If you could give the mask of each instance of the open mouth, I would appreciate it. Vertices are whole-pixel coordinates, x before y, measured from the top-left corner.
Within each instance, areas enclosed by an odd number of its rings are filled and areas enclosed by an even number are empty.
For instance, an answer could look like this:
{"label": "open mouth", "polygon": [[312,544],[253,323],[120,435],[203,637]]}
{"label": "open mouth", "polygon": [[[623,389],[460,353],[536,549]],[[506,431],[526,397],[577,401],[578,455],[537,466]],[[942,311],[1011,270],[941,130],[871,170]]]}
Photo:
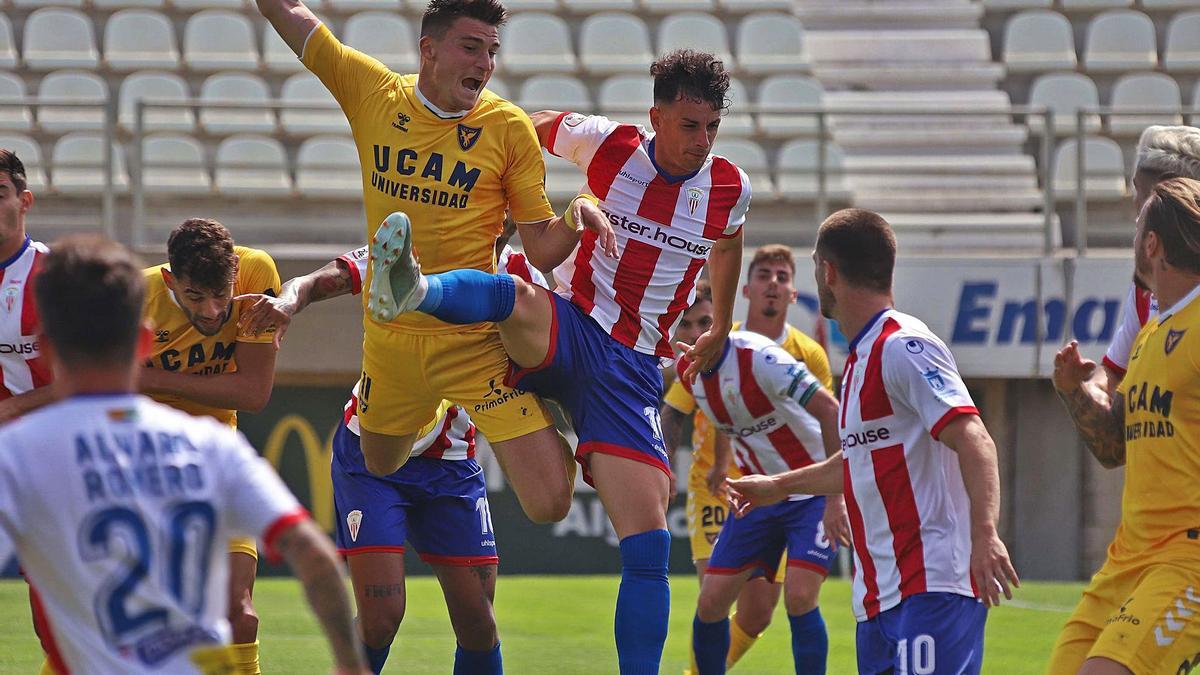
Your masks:
{"label": "open mouth", "polygon": [[462,86],[470,92],[477,93],[483,88],[483,80],[474,78],[467,78],[462,81]]}

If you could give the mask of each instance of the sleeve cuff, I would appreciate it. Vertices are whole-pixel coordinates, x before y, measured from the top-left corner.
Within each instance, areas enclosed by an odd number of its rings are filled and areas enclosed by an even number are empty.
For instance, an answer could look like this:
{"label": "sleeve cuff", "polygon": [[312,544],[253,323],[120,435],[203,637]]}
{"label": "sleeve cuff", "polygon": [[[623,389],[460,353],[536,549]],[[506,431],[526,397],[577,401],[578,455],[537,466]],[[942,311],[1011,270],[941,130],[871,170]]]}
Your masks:
{"label": "sleeve cuff", "polygon": [[809,387],[796,401],[803,407],[806,407],[809,402],[816,392],[822,388],[821,382],[814,381]]}
{"label": "sleeve cuff", "polygon": [[1102,364],[1106,367],[1116,372],[1123,377],[1127,373],[1127,369],[1118,364],[1106,355],[1102,358]]}
{"label": "sleeve cuff", "polygon": [[554,151],[558,131],[564,118],[569,114],[571,114],[570,111],[562,111],[555,119],[548,135],[546,145],[546,150],[557,157],[561,156]]}
{"label": "sleeve cuff", "polygon": [[263,537],[263,542],[268,561],[275,563],[282,562],[282,558],[275,546],[277,540],[280,535],[291,527],[299,523],[311,519],[308,511],[302,507],[297,507],[296,509],[277,518],[265,531]]}
{"label": "sleeve cuff", "polygon": [[938,440],[940,434],[949,423],[961,415],[979,415],[977,408],[973,406],[961,406],[950,408],[933,426],[930,432],[934,440]]}
{"label": "sleeve cuff", "polygon": [[342,255],[336,259],[344,263],[348,266],[351,283],[351,294],[356,295],[360,294],[362,290],[362,279],[359,273],[357,263],[347,255]]}

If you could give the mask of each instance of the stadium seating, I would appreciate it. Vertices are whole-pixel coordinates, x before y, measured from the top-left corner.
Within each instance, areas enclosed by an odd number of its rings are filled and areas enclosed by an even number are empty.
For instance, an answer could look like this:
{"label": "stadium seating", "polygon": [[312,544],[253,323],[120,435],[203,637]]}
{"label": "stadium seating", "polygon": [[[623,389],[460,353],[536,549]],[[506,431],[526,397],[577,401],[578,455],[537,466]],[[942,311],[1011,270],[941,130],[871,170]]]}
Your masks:
{"label": "stadium seating", "polygon": [[[1035,107],[1049,107],[1054,113],[1054,128],[1057,135],[1075,134],[1077,123],[1077,111],[1081,108],[1098,108],[1100,104],[1098,90],[1092,79],[1086,75],[1078,73],[1052,73],[1039,76],[1034,82],[1030,94],[1029,105]],[[1027,124],[1033,132],[1040,134],[1044,125],[1041,116],[1031,115]],[[1100,130],[1100,119],[1098,115],[1089,115],[1084,125],[1089,133]]]}
{"label": "stadium seating", "polygon": [[641,10],[649,13],[673,16],[683,12],[698,12],[711,13],[715,8],[715,0],[641,0],[640,5]]}
{"label": "stadium seating", "polygon": [[639,75],[618,75],[609,78],[602,83],[597,101],[600,112],[618,120],[639,120],[644,117],[643,113],[653,105],[653,83],[649,78]]}
{"label": "stadium seating", "polygon": [[717,0],[717,4],[722,11],[732,14],[760,11],[775,11],[792,12],[794,8],[791,0]]}
{"label": "stadium seating", "polygon": [[557,157],[543,150],[543,155],[546,167],[546,188],[548,197],[554,202],[561,202],[571,198],[579,193],[581,187],[584,183],[584,178],[579,169],[570,161]]}
{"label": "stadium seating", "polygon": [[91,21],[83,12],[73,9],[50,7],[36,10],[29,15],[24,26],[23,57],[26,65],[33,70],[50,70],[68,68],[95,69],[99,64],[99,54]]}
{"label": "stadium seating", "polygon": [[1200,71],[1200,11],[1178,13],[1170,22],[1167,27],[1162,64],[1167,71],[1176,72],[1191,72]]}
{"label": "stadium seating", "polygon": [[1163,114],[1144,116],[1112,115],[1109,120],[1109,129],[1112,134],[1138,137],[1144,128],[1153,124],[1181,124],[1181,94],[1178,83],[1170,76],[1160,73],[1136,73],[1122,76],[1114,85],[1110,104],[1114,111],[1143,109],[1162,110]]}
{"label": "stadium seating", "polygon": [[630,12],[636,10],[636,4],[634,0],[562,0],[563,7],[569,12],[577,14],[586,14],[609,11]]}
{"label": "stadium seating", "polygon": [[1058,0],[1064,11],[1088,11],[1101,9],[1128,8],[1133,4],[1132,0]]}
{"label": "stadium seating", "polygon": [[[64,136],[57,141],[52,152],[52,184],[57,191],[81,194],[99,194],[105,191],[104,153],[106,144],[103,136],[94,133],[76,132]],[[115,191],[122,192],[128,189],[128,179],[120,147],[112,147],[113,176],[112,180]]]}
{"label": "stadium seating", "polygon": [[267,70],[278,73],[287,74],[305,70],[304,66],[292,50],[269,24],[264,23],[262,27],[262,61]]}
{"label": "stadium seating", "polygon": [[720,132],[726,136],[750,136],[755,133],[756,125],[751,115],[742,111],[749,109],[751,101],[747,89],[741,80],[737,78],[731,78],[729,88],[726,95],[730,103],[729,111],[723,116],[720,127]]}
{"label": "stadium seating", "polygon": [[26,171],[27,188],[36,193],[46,188],[48,184],[41,151],[36,141],[25,135],[0,132],[0,148],[7,148],[14,152],[21,159]]}
{"label": "stadium seating", "polygon": [[[1088,201],[1121,200],[1127,198],[1124,162],[1120,146],[1113,140],[1101,137],[1089,137],[1085,139],[1084,156],[1084,186]],[[1055,154],[1053,179],[1056,198],[1063,201],[1074,200],[1077,190],[1077,143],[1075,139],[1067,139],[1060,144]]]}
{"label": "stadium seating", "polygon": [[307,139],[300,145],[297,156],[297,167],[296,186],[299,193],[306,197],[324,197],[360,199],[363,187],[357,148],[350,139],[336,136],[319,136]]}
{"label": "stadium seating", "polygon": [[848,30],[807,31],[805,35],[806,50],[813,65],[813,74],[830,90],[841,88],[860,90],[926,89],[931,90],[992,88],[1004,75],[1003,67],[993,62],[987,32],[976,29],[898,29]]}
{"label": "stadium seating", "polygon": [[142,184],[148,194],[206,194],[212,191],[212,181],[205,164],[203,147],[189,136],[175,134],[147,135],[142,144]]}
{"label": "stadium seating", "polygon": [[765,136],[784,138],[815,135],[818,129],[818,122],[815,115],[807,115],[792,113],[796,108],[805,107],[817,108],[821,105],[825,90],[818,81],[810,77],[789,75],[777,75],[768,78],[760,85],[758,101],[758,125],[759,133]]}
{"label": "stadium seating", "polygon": [[1024,9],[1049,8],[1053,5],[1053,0],[983,0],[984,7],[988,10],[1003,10]]}
{"label": "stadium seating", "polygon": [[287,170],[286,154],[281,144],[274,139],[258,136],[236,136],[224,139],[217,148],[216,159],[215,184],[218,191],[225,194],[234,195],[266,197],[286,197],[292,193],[292,182]]}
{"label": "stadium seating", "polygon": [[51,6],[54,7],[64,7],[83,8],[85,4],[84,0],[11,0],[12,6],[16,8],[31,8]]}
{"label": "stadium seating", "polygon": [[[6,105],[0,107],[0,130],[10,131],[15,130],[25,131],[33,128],[33,118],[31,109],[26,106],[16,106]],[[0,101],[13,101],[27,96],[24,80],[13,73],[0,72]]]}
{"label": "stadium seating", "polygon": [[174,29],[165,15],[151,10],[127,9],[118,12],[109,18],[104,31],[104,63],[113,70],[165,69],[176,69],[179,65],[179,56]]}
{"label": "stadium seating", "polygon": [[502,71],[517,75],[529,75],[541,72],[550,73],[575,73],[578,67],[572,44],[569,28],[564,20],[552,14],[532,12],[514,16],[501,30],[501,40],[504,46],[499,55]]}
{"label": "stadium seating", "polygon": [[589,111],[593,109],[588,91],[582,81],[575,77],[558,75],[540,75],[529,78],[522,86],[516,102],[529,113],[547,109],[578,111]]}
{"label": "stadium seating", "polygon": [[355,14],[346,22],[343,35],[346,44],[370,54],[393,70],[403,73],[416,72],[418,61],[416,31],[407,20],[390,12],[370,11]]}
{"label": "stadium seating", "polygon": [[399,0],[323,0],[321,7],[327,10],[341,12],[367,10],[373,10],[387,12],[398,12],[403,10],[403,3]]}
{"label": "stadium seating", "polygon": [[[88,130],[103,130],[105,122],[105,111],[109,98],[109,90],[105,81],[99,76],[91,72],[77,71],[59,71],[46,75],[39,84],[38,97],[46,102],[39,107],[37,114],[39,126],[48,131],[61,132]],[[52,105],[59,102],[88,103],[89,107]]]}
{"label": "stadium seating", "polygon": [[1133,70],[1155,69],[1157,63],[1157,52],[1155,28],[1150,18],[1140,12],[1129,10],[1114,10],[1097,15],[1089,24],[1083,56],[1083,66],[1090,72],[1119,72]]}
{"label": "stadium seating", "polygon": [[713,149],[713,153],[727,158],[748,174],[754,199],[760,201],[773,199],[777,193],[771,175],[766,153],[761,146],[752,141],[744,139],[719,139]]}
{"label": "stadium seating", "polygon": [[753,13],[742,20],[737,30],[737,63],[741,70],[747,74],[760,75],[775,73],[793,73],[807,69],[808,59],[804,49],[802,27],[795,17],[779,13]]}
{"label": "stadium seating", "polygon": [[[129,76],[122,82],[119,93],[118,124],[127,131],[133,131],[135,127],[136,102],[140,99],[159,101],[183,101],[190,98],[186,82],[180,76],[167,72],[139,72]],[[148,131],[176,131],[193,132],[196,124],[195,116],[192,110],[179,108],[145,108],[142,127]]]}
{"label": "stadium seating", "polygon": [[1016,15],[1008,21],[1004,33],[1003,60],[1010,72],[1040,72],[1052,70],[1075,69],[1077,62],[1073,33],[1069,21],[1062,15],[1052,11],[1030,10]]}
{"label": "stadium seating", "polygon": [[17,67],[19,62],[14,35],[11,23],[5,14],[0,13],[0,68],[12,69]]}
{"label": "stadium seating", "polygon": [[[271,98],[266,84],[260,77],[246,73],[222,73],[211,76],[202,83],[199,99],[212,103],[245,103],[266,102]],[[210,133],[272,133],[276,129],[274,111],[248,108],[219,108],[211,107],[200,110],[200,125]]]}
{"label": "stadium seating", "polygon": [[93,8],[105,10],[117,10],[127,8],[163,9],[166,4],[163,0],[90,0],[90,3]]}
{"label": "stadium seating", "polygon": [[501,78],[494,76],[491,77],[486,85],[486,88],[502,98],[508,100],[512,100],[512,92],[507,82]]}
{"label": "stadium seating", "polygon": [[250,4],[247,0],[170,0],[171,5],[175,8],[190,12],[212,9],[243,10]]}
{"label": "stadium seating", "polygon": [[[661,54],[675,50],[688,48],[706,51],[721,59],[730,70],[736,69],[724,24],[712,15],[695,12],[678,12],[670,15],[663,19],[659,27],[657,42],[657,51]],[[682,3],[689,0],[678,0]]]}
{"label": "stadium seating", "polygon": [[602,75],[622,73],[644,73],[646,65],[654,60],[649,30],[643,20],[631,14],[619,12],[608,12],[589,16],[581,24],[580,51],[582,68],[591,74]]}
{"label": "stadium seating", "polygon": [[[818,142],[811,140],[794,140],[785,144],[779,152],[776,185],[780,196],[784,199],[792,201],[810,201],[817,198],[819,189],[818,167],[820,159]],[[838,145],[826,144],[825,166],[827,171],[826,194],[831,199],[844,200],[850,197],[843,175],[844,156]]]}
{"label": "stadium seating", "polygon": [[199,71],[238,70],[257,70],[259,63],[259,55],[255,45],[253,27],[245,16],[224,10],[204,10],[189,17],[184,30],[184,45],[183,58],[188,68]]}
{"label": "stadium seating", "polygon": [[280,114],[282,126],[287,133],[298,135],[325,134],[343,134],[348,136],[350,132],[349,123],[332,95],[316,76],[308,72],[302,72],[291,76],[284,82],[281,97],[284,102],[309,105],[320,104],[329,105],[329,110],[316,110],[284,109]]}

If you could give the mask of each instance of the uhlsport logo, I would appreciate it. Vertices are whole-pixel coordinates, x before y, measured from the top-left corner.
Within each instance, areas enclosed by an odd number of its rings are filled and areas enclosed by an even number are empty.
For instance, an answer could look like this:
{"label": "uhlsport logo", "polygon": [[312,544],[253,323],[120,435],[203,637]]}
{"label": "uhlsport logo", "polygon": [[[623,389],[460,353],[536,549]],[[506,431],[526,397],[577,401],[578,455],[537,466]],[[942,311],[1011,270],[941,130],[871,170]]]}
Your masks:
{"label": "uhlsport logo", "polygon": [[463,124],[459,124],[457,128],[457,139],[461,149],[468,152],[477,142],[481,135],[482,127],[473,127]]}
{"label": "uhlsport logo", "polygon": [[362,511],[355,509],[348,513],[346,520],[349,534],[351,538],[352,542],[356,542],[360,529],[361,523],[363,516]]}

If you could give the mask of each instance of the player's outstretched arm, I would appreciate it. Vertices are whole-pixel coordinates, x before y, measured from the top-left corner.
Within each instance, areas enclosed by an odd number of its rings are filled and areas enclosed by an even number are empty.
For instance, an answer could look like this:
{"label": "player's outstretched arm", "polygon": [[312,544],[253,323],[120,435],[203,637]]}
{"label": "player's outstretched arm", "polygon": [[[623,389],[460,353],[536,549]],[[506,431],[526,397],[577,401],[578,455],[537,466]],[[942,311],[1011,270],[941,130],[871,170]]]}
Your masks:
{"label": "player's outstretched arm", "polygon": [[52,384],[47,386],[40,387],[6,399],[0,403],[0,425],[54,402],[58,397]]}
{"label": "player's outstretched arm", "polygon": [[685,350],[685,355],[693,360],[682,376],[691,383],[699,373],[710,368],[723,350],[725,341],[732,327],[732,311],[741,272],[744,227],[731,237],[719,239],[714,245],[707,264],[712,293],[713,319],[712,327],[696,341],[695,345]]}
{"label": "player's outstretched arm", "polygon": [[153,368],[142,368],[139,374],[139,389],[142,393],[171,395],[187,399],[206,406],[250,412],[260,412],[268,404],[273,387],[277,349],[272,343],[238,342],[236,349],[237,371],[200,377],[190,374],[165,371]]}
{"label": "player's outstretched arm", "polygon": [[831,495],[843,493],[843,456],[840,452],[819,463],[771,476],[752,475],[737,479],[727,479],[731,502],[740,515],[755,507],[764,506],[779,502],[793,494]]}
{"label": "player's outstretched arm", "polygon": [[1124,410],[1123,395],[1115,391],[1110,395],[1109,378],[1102,382],[1092,376],[1097,369],[1095,362],[1083,358],[1079,352],[1077,341],[1072,341],[1056,354],[1052,381],[1076,428],[1089,450],[1105,468],[1115,468],[1125,464]]}
{"label": "player's outstretched arm", "polygon": [[321,21],[299,0],[255,0],[259,11],[297,56],[302,56],[306,39]]}
{"label": "player's outstretched arm", "polygon": [[596,198],[590,195],[579,195],[569,203],[563,215],[548,220],[532,223],[516,223],[526,257],[539,271],[548,274],[568,257],[577,245],[584,231],[595,233],[597,243],[607,257],[619,258],[615,234],[608,219],[598,205]]}
{"label": "player's outstretched arm", "polygon": [[279,347],[294,315],[304,310],[309,304],[355,292],[354,275],[347,260],[339,258],[308,274],[288,280],[282,286],[278,297],[261,294],[246,294],[235,297],[233,301],[250,303],[242,309],[239,321],[239,334],[257,336],[274,327],[274,345]]}
{"label": "player's outstretched arm", "polygon": [[331,646],[338,673],[367,673],[353,625],[353,614],[343,581],[341,564],[329,539],[311,520],[306,519],[297,523],[279,535],[275,547],[286,561],[305,590],[308,602],[316,615]]}
{"label": "player's outstretched arm", "polygon": [[961,473],[970,503],[970,518],[972,543],[971,572],[984,602],[988,607],[1000,604],[1001,592],[1008,600],[1013,598],[1010,586],[1019,588],[1019,579],[1011,563],[1008,552],[997,531],[1000,505],[1000,490],[996,447],[981,419],[975,414],[963,414],[950,421],[940,432],[938,439],[958,454]]}

